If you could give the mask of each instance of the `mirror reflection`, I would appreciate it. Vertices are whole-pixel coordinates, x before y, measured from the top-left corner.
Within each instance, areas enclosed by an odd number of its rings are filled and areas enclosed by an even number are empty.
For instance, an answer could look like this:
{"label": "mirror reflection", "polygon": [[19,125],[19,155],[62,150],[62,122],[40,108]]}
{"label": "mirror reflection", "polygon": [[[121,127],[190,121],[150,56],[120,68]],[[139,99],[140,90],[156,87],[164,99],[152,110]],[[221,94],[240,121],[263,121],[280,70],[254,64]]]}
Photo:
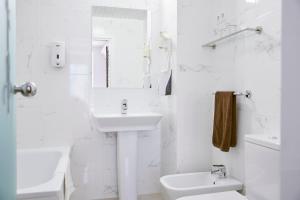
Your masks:
{"label": "mirror reflection", "polygon": [[94,88],[141,88],[145,87],[145,78],[149,71],[149,61],[148,36],[147,32],[149,31],[147,24],[148,14],[147,10],[130,9],[106,7],[93,7],[92,18],[92,75],[93,79],[92,83]]}

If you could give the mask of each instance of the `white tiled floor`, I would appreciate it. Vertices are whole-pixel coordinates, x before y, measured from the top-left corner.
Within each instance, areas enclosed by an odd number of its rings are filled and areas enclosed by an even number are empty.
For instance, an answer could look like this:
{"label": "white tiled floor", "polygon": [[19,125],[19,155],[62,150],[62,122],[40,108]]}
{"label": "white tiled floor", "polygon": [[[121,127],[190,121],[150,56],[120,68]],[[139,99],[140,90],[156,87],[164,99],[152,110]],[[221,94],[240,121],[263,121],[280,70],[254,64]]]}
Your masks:
{"label": "white tiled floor", "polygon": [[[137,199],[139,200],[163,200],[163,199],[160,194],[150,194],[152,195],[147,195],[141,196]],[[119,200],[117,199],[100,199],[103,200]]]}
{"label": "white tiled floor", "polygon": [[163,199],[160,194],[153,194],[151,195],[143,196],[138,199],[140,200],[163,200]]}

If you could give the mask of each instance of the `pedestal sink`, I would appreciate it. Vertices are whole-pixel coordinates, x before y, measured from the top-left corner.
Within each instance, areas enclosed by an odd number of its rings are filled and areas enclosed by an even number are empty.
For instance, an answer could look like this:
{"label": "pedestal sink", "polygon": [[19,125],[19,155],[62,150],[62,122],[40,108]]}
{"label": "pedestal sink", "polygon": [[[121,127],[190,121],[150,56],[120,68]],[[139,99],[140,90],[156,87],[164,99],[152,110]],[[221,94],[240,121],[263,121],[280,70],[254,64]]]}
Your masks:
{"label": "pedestal sink", "polygon": [[137,145],[138,133],[142,131],[147,131],[155,129],[160,121],[163,115],[156,113],[150,113],[128,114],[124,115],[120,114],[103,114],[92,113],[96,127],[99,132],[117,132],[117,153],[118,175],[118,182],[119,200],[137,200],[137,173]]}

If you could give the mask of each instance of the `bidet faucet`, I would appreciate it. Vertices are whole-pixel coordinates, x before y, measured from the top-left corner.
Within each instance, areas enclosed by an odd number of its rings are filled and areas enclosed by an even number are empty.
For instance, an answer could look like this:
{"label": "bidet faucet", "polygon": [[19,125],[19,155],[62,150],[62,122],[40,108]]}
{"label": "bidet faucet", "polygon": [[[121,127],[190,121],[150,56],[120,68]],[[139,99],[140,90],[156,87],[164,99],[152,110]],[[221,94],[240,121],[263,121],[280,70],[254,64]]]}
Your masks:
{"label": "bidet faucet", "polygon": [[226,169],[225,165],[213,165],[211,170],[211,174],[213,175],[217,175],[218,178],[225,178],[226,176]]}
{"label": "bidet faucet", "polygon": [[121,114],[127,114],[128,106],[128,100],[127,99],[123,99],[121,103]]}

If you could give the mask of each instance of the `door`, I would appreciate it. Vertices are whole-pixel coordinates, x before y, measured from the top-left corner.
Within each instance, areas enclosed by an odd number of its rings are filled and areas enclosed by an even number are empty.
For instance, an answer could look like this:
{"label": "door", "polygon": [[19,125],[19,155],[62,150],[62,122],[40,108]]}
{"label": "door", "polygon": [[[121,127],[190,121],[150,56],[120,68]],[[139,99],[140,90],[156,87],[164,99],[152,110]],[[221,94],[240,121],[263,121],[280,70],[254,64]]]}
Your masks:
{"label": "door", "polygon": [[0,200],[16,200],[16,190],[16,149],[15,124],[15,118],[14,99],[12,91],[12,87],[14,71],[14,51],[15,29],[15,8],[13,0],[0,0]]}

